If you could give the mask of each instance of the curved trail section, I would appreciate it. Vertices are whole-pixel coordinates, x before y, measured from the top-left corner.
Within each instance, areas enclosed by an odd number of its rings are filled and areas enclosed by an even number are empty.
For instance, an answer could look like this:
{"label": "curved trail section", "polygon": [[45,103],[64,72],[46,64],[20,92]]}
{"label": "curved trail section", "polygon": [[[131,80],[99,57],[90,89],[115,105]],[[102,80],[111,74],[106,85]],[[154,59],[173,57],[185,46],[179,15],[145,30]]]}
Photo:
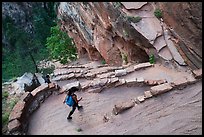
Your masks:
{"label": "curved trail section", "polygon": [[[66,118],[70,110],[69,107],[62,103],[65,96],[65,94],[50,96],[30,118],[29,125],[28,134],[33,135],[64,135],[83,134],[87,135],[94,134],[138,134],[136,135],[155,134],[202,134],[202,82],[200,81],[195,84],[189,86],[182,90],[174,90],[152,98],[118,115],[112,115],[108,122],[104,122],[103,118],[105,114],[110,114],[115,104],[132,99],[137,96],[142,94],[144,90],[148,90],[149,87],[120,87],[107,89],[98,94],[96,93],[78,92],[77,95],[83,98],[80,103],[85,108],[81,111],[75,110],[72,121],[67,121]],[[82,131],[77,130],[82,128]]]}

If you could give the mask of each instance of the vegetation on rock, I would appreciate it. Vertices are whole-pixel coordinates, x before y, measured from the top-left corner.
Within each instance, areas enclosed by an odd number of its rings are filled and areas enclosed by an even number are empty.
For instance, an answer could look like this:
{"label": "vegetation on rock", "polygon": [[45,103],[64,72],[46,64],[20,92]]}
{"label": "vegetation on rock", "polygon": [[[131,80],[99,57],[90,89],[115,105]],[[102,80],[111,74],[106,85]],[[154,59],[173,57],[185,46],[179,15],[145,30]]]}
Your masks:
{"label": "vegetation on rock", "polygon": [[61,31],[58,25],[57,26],[51,27],[51,36],[47,38],[46,45],[48,49],[50,52],[51,57],[60,61],[60,63],[64,64],[68,63],[68,60],[72,60],[76,59],[77,55],[76,53],[76,49],[75,45],[73,41],[65,32]]}
{"label": "vegetation on rock", "polygon": [[154,14],[158,19],[161,18],[162,18],[162,11],[160,9],[156,9],[154,12]]}
{"label": "vegetation on rock", "polygon": [[155,63],[155,59],[153,54],[152,53],[149,57],[149,61],[152,65],[153,64]]}
{"label": "vegetation on rock", "polygon": [[6,132],[7,125],[9,121],[9,116],[13,108],[19,99],[16,97],[12,97],[14,98],[9,97],[9,95],[8,91],[3,91],[2,94],[2,133],[5,132]]}
{"label": "vegetation on rock", "polygon": [[106,64],[106,61],[104,60],[101,61],[102,64]]}
{"label": "vegetation on rock", "polygon": [[128,56],[124,53],[120,54],[122,55],[122,59],[125,65],[126,64],[128,63]]}

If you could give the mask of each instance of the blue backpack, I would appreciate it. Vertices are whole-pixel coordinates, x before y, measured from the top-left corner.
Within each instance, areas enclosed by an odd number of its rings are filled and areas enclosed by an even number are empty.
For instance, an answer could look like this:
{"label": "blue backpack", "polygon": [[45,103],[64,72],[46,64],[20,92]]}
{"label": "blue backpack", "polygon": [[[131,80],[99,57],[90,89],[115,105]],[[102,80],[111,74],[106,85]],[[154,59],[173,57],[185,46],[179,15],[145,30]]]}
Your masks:
{"label": "blue backpack", "polygon": [[72,97],[71,96],[67,96],[66,99],[66,101],[65,101],[67,105],[71,107],[72,106],[74,105],[74,101]]}

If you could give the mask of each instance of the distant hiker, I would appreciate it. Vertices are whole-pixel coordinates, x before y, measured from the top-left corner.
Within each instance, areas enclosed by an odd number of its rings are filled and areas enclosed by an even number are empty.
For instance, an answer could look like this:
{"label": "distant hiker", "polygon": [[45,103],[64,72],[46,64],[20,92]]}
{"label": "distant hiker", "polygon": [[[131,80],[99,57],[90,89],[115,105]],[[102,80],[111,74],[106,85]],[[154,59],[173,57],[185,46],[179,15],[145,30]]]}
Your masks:
{"label": "distant hiker", "polygon": [[77,107],[79,111],[82,107],[83,106],[79,106],[78,103],[82,98],[82,96],[78,101],[76,93],[75,95],[74,93],[80,89],[76,88],[78,87],[73,87],[70,89],[69,90],[66,96],[64,101],[62,102],[65,103],[69,106],[73,108],[72,109],[69,114],[67,118],[68,119],[72,119],[71,115],[73,114],[76,108]]}
{"label": "distant hiker", "polygon": [[51,83],[50,78],[51,77],[47,74],[45,78],[45,83],[49,83],[47,84]]}
{"label": "distant hiker", "polygon": [[51,77],[47,74],[44,79],[46,84],[47,82],[50,89],[51,88],[52,88],[54,85],[55,89],[60,90],[60,89],[59,85],[53,82],[51,82],[50,78]]}

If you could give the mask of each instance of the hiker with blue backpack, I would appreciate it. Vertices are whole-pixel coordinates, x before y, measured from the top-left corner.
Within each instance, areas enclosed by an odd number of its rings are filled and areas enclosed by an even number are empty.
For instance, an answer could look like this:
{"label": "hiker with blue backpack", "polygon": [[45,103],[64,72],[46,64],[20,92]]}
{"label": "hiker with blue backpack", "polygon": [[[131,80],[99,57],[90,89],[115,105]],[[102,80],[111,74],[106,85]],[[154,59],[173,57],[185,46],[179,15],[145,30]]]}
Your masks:
{"label": "hiker with blue backpack", "polygon": [[77,107],[79,111],[82,107],[83,106],[79,106],[78,103],[82,98],[82,96],[78,101],[76,93],[75,95],[74,93],[80,89],[76,88],[78,87],[73,87],[70,89],[69,90],[66,97],[65,96],[65,100],[62,102],[65,103],[69,106],[73,108],[72,109],[69,114],[67,118],[68,120],[73,118],[70,116],[73,114],[76,108]]}

